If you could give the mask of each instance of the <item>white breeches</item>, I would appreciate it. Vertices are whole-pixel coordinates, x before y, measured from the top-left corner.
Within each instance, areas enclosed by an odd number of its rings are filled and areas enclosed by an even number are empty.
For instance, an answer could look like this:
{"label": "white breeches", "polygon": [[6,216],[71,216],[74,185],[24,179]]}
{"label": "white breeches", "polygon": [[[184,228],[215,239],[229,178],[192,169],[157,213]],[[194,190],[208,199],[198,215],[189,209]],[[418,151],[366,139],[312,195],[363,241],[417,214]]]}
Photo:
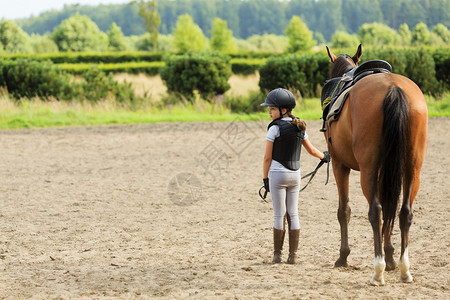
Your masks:
{"label": "white breeches", "polygon": [[286,213],[289,215],[291,223],[291,230],[295,230],[300,229],[298,210],[298,202],[300,187],[300,171],[296,172],[288,172],[270,171],[269,176],[269,183],[270,193],[273,205],[274,213],[274,229],[283,230],[284,226],[284,217]]}

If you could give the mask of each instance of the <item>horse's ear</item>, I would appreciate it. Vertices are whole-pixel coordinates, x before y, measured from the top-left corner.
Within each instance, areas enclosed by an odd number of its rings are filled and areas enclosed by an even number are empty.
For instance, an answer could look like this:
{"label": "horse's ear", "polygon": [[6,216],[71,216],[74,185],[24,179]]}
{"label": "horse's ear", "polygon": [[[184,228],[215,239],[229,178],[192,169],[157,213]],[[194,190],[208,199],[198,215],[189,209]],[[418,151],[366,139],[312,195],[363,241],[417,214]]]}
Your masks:
{"label": "horse's ear", "polygon": [[357,65],[360,60],[360,58],[362,54],[362,47],[361,43],[358,47],[356,54],[352,57],[353,62]]}
{"label": "horse's ear", "polygon": [[328,53],[328,57],[329,56],[331,60],[329,61],[332,63],[334,63],[337,58],[337,56],[332,53],[328,47],[327,45],[326,48]]}

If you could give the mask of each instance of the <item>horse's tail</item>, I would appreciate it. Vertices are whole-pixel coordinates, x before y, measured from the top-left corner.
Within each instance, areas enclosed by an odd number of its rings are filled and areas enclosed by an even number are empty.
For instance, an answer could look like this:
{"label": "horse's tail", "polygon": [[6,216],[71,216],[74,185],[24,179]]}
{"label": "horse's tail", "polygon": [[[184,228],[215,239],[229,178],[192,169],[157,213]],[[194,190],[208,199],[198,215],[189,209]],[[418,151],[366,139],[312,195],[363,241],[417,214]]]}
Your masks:
{"label": "horse's tail", "polygon": [[391,87],[388,91],[383,102],[383,125],[379,167],[378,182],[378,197],[382,206],[384,226],[389,226],[390,229],[393,226],[399,199],[407,161],[406,151],[407,147],[408,123],[408,108],[407,97],[404,91],[399,87]]}

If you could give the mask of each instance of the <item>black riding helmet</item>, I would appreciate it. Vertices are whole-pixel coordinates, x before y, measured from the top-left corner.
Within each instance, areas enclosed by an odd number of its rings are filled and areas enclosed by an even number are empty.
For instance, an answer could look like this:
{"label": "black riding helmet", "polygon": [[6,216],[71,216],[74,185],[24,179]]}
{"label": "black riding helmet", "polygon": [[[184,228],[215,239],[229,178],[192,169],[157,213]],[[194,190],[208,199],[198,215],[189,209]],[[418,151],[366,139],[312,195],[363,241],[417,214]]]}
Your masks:
{"label": "black riding helmet", "polygon": [[287,108],[285,109],[292,110],[296,105],[295,98],[293,94],[288,90],[283,88],[279,88],[272,90],[267,96],[264,103],[261,104],[261,106],[266,106],[266,107],[270,106],[282,108]]}

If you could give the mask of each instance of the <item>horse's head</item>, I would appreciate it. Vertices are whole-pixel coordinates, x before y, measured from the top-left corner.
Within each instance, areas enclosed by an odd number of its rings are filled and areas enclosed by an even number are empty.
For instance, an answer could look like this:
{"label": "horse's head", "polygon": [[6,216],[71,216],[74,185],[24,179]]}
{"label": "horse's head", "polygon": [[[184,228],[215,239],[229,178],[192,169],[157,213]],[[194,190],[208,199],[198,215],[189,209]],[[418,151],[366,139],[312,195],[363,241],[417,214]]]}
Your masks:
{"label": "horse's head", "polygon": [[326,47],[328,54],[331,60],[330,60],[333,65],[330,71],[330,78],[340,77],[345,73],[351,70],[356,67],[360,59],[362,53],[361,44],[360,44],[357,50],[357,51],[353,57],[348,56],[350,55],[345,54],[338,57],[334,54],[332,53],[328,47]]}

